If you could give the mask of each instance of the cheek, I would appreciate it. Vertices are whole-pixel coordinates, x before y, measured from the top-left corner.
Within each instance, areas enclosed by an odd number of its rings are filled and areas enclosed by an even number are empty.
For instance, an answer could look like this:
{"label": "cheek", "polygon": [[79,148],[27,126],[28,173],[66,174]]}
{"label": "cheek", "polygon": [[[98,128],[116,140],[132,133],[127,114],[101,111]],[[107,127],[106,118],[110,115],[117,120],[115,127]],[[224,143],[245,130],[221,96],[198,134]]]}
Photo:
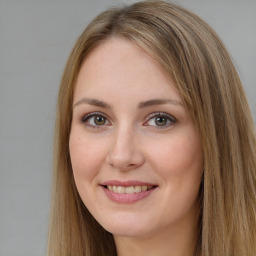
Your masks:
{"label": "cheek", "polygon": [[80,180],[83,181],[88,180],[92,180],[99,170],[101,165],[104,160],[104,147],[100,146],[96,143],[87,138],[83,137],[71,132],[69,146],[71,161],[73,171],[76,181]]}
{"label": "cheek", "polygon": [[192,133],[183,133],[182,136],[177,136],[165,141],[162,145],[155,148],[153,153],[154,157],[154,162],[152,162],[154,168],[162,178],[165,197],[160,206],[166,209],[166,216],[174,216],[174,218],[180,218],[196,209],[198,194],[202,178],[203,168],[203,160],[201,147],[199,138]]}
{"label": "cheek", "polygon": [[199,138],[196,133],[190,132],[179,134],[169,139],[168,138],[161,142],[154,144],[157,145],[152,151],[151,154],[151,159],[154,159],[154,164],[159,171],[163,176],[175,176],[180,177],[185,176],[196,175],[197,176],[201,174],[203,167],[203,162],[202,151]]}

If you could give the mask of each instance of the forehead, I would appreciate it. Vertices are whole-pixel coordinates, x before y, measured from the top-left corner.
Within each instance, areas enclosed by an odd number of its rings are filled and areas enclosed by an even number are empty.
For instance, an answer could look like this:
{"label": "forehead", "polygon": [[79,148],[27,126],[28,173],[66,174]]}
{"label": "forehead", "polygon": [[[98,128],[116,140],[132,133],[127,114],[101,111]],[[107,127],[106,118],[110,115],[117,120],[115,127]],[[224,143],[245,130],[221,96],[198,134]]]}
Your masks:
{"label": "forehead", "polygon": [[121,38],[111,38],[98,46],[89,53],[84,62],[79,73],[75,93],[75,99],[78,94],[89,93],[95,93],[102,94],[115,91],[115,94],[125,91],[126,95],[133,94],[143,91],[145,95],[150,94],[164,94],[171,91],[174,96],[179,98],[179,94],[174,84],[171,80],[162,70],[160,64],[142,49],[133,42],[127,39]]}

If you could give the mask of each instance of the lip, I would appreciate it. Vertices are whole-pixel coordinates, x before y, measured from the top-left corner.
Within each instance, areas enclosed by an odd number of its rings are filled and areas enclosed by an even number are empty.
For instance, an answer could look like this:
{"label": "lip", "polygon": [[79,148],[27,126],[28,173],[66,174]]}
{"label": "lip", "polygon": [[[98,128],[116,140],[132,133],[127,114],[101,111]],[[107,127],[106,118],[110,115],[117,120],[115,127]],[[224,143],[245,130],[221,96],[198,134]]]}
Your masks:
{"label": "lip", "polygon": [[[155,191],[158,186],[154,185],[155,184],[145,182],[137,181],[122,181],[114,180],[110,180],[105,182],[100,185],[103,190],[107,196],[110,200],[116,203],[125,204],[131,204],[141,200],[149,196],[150,196],[151,193]],[[116,193],[107,189],[106,187],[107,185],[111,185],[127,187],[132,186],[154,186],[150,190],[138,192],[139,193],[127,194],[122,194]]]}
{"label": "lip", "polygon": [[103,186],[111,185],[127,187],[132,186],[144,186],[142,185],[149,186],[154,186],[154,187],[158,185],[146,182],[138,181],[134,180],[126,181],[112,180],[108,180],[110,181],[107,181],[101,184]]}

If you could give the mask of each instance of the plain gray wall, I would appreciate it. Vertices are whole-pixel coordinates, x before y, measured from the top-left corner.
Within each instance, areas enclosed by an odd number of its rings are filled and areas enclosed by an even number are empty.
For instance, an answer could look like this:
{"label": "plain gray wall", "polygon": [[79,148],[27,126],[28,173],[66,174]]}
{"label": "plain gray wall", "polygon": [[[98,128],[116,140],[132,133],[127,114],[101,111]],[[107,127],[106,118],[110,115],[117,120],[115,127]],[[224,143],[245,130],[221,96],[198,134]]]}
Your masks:
{"label": "plain gray wall", "polygon": [[[76,39],[91,19],[102,10],[123,1],[109,1],[77,0],[73,1],[61,0],[0,0],[0,256],[45,256],[47,235],[50,194],[52,140],[55,108],[58,86],[66,59]],[[183,5],[196,13],[210,23],[221,37],[229,50],[235,62],[246,90],[254,117],[256,116],[256,84],[256,0],[179,0],[175,2]],[[130,3],[133,1],[124,1]]]}

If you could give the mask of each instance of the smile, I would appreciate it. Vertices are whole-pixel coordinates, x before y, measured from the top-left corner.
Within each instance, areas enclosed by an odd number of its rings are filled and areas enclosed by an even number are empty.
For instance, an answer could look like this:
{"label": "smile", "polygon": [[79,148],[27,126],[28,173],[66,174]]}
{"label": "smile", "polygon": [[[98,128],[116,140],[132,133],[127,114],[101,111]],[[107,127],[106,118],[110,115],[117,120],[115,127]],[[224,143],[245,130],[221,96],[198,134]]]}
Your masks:
{"label": "smile", "polygon": [[144,185],[140,186],[139,185],[133,186],[128,186],[126,187],[124,186],[108,185],[106,186],[109,191],[120,194],[131,194],[143,192],[147,191],[153,188],[153,186],[148,186]]}
{"label": "smile", "polygon": [[129,181],[125,182],[117,181],[109,181],[104,184],[100,184],[107,197],[112,201],[116,203],[127,204],[134,203],[143,199],[149,196],[154,191],[159,187],[157,186],[152,184],[136,181]]}

